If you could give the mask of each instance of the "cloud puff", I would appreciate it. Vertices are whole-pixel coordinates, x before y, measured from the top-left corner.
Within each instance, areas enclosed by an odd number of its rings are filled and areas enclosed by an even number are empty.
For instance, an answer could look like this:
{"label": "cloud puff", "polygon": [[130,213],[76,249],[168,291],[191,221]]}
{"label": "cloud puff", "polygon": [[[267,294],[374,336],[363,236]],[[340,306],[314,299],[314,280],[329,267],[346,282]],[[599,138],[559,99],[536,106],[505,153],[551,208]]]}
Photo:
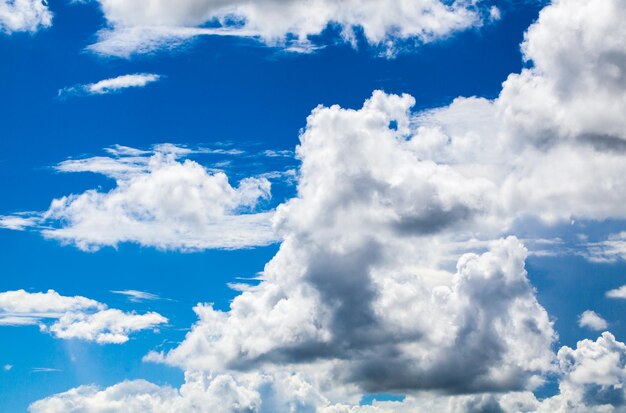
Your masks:
{"label": "cloud puff", "polygon": [[[157,313],[151,312],[141,315],[132,312],[128,313],[115,309],[108,309],[106,305],[84,297],[78,296],[70,297],[62,296],[53,290],[49,290],[45,293],[29,293],[23,290],[0,292],[0,326],[38,325],[42,331],[49,332],[58,338],[67,339],[79,339],[96,342],[101,344],[110,343],[120,344],[127,341],[130,334],[141,330],[150,329],[167,322],[166,318]],[[43,321],[50,319],[55,319],[54,323],[50,324]]]}
{"label": "cloud puff", "polygon": [[46,0],[0,0],[0,32],[10,33],[15,32],[35,32],[41,28],[49,27],[52,23],[52,14],[48,9]]}
{"label": "cloud puff", "polygon": [[[108,192],[89,190],[81,194],[74,194],[53,200],[49,209],[37,216],[38,228],[46,237],[73,244],[84,250],[95,250],[104,246],[115,246],[122,242],[134,242],[163,249],[197,250],[211,248],[232,249],[271,244],[277,239],[271,227],[272,211],[257,212],[257,205],[270,198],[270,182],[264,177],[243,178],[236,187],[231,186],[226,175],[222,171],[211,172],[196,162],[178,159],[191,153],[191,149],[166,144],[155,146],[153,153],[138,153],[131,148],[119,147],[111,149],[113,156],[63,161],[56,169],[63,172],[92,172],[116,179],[116,186]],[[24,229],[27,223],[16,225],[12,217],[3,217],[7,228]]]}
{"label": "cloud puff", "polygon": [[362,32],[364,38],[371,44],[392,50],[396,42],[409,41],[416,43],[429,42],[460,30],[479,25],[494,12],[474,1],[458,0],[449,2],[437,0],[406,0],[402,1],[386,0],[377,1],[351,0],[347,1],[317,0],[306,2],[291,0],[248,0],[226,1],[196,0],[175,1],[165,0],[136,2],[132,3],[116,0],[99,0],[100,6],[111,28],[99,33],[100,41],[90,48],[96,52],[121,56],[150,51],[160,48],[174,47],[192,37],[202,35],[227,35],[253,37],[271,45],[279,45],[301,50],[311,48],[311,37],[319,35],[328,27],[334,25],[338,28],[344,41],[356,43],[356,32]]}
{"label": "cloud puff", "polygon": [[155,74],[139,73],[119,76],[114,78],[105,79],[94,83],[69,87],[58,90],[58,96],[61,97],[87,95],[99,95],[115,93],[128,88],[140,88],[159,80],[160,76]]}
{"label": "cloud puff", "polygon": [[600,315],[595,312],[591,310],[586,310],[580,315],[578,323],[580,327],[584,327],[588,328],[592,330],[598,331],[607,330],[608,324]]}

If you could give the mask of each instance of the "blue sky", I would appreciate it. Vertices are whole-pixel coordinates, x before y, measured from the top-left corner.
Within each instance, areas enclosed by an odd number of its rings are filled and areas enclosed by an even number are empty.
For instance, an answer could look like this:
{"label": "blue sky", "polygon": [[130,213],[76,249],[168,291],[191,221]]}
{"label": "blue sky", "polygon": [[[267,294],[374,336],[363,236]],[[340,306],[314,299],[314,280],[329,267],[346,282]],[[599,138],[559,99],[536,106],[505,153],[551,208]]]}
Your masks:
{"label": "blue sky", "polygon": [[[156,18],[108,0],[84,2],[52,0],[47,4],[0,0],[0,173],[3,178],[0,219],[0,412],[84,412],[117,411],[115,396],[106,393],[100,401],[63,392],[87,384],[105,392],[112,386],[143,379],[161,387],[127,390],[131,398],[143,392],[162,401],[149,407],[134,399],[125,408],[138,412],[187,411],[184,390],[170,401],[164,392],[194,383],[189,372],[206,374],[208,382],[226,377],[238,384],[239,403],[254,411],[333,411],[373,403],[382,411],[428,411],[459,406],[460,411],[513,411],[509,398],[519,397],[523,412],[554,411],[567,401],[583,411],[604,407],[623,410],[624,356],[609,372],[605,359],[586,360],[585,348],[625,356],[625,292],[608,294],[625,284],[624,142],[625,50],[618,14],[626,10],[624,1],[440,1],[404,2],[429,5],[435,25],[394,15],[397,3],[373,13],[365,1],[353,1],[356,12],[335,9],[336,20],[323,20],[330,3],[320,0],[310,13],[322,15],[321,31],[300,19],[298,2],[239,1],[240,7],[225,12],[209,0],[199,1],[202,17],[165,1],[155,2]],[[79,319],[113,310],[118,318],[89,337],[74,329]],[[49,289],[74,302],[58,312],[38,302]],[[201,406],[236,397],[206,390]],[[116,330],[115,323],[138,323],[143,315],[168,319]],[[444,371],[455,356],[467,363],[464,374]],[[117,78],[118,89],[94,93],[94,84]],[[283,383],[295,377],[307,385],[306,397]],[[10,18],[34,11],[44,13],[21,25]],[[145,83],[129,85],[127,75],[156,75]],[[214,30],[216,34],[172,35],[175,30]],[[77,295],[101,303],[74,308]],[[577,367],[564,367],[568,348]],[[212,303],[212,310],[192,310],[199,303]],[[104,43],[108,32],[122,49]],[[54,399],[75,401],[73,411]],[[114,173],[97,163],[103,161],[120,169]],[[429,324],[429,312],[445,317]],[[528,334],[519,319],[539,332]],[[133,299],[132,291],[154,294]],[[502,365],[502,378],[489,369]],[[50,203],[74,193],[56,206]]]}

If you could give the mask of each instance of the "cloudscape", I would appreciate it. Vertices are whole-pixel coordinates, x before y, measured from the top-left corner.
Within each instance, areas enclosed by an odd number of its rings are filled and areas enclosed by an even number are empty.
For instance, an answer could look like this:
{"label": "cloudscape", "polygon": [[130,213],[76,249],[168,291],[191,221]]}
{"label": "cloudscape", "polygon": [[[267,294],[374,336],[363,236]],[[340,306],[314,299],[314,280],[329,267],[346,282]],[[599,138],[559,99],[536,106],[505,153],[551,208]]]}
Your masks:
{"label": "cloudscape", "polygon": [[626,413],[626,190],[626,0],[345,0],[91,0],[0,0],[0,171],[4,185],[0,205],[0,411],[40,413],[553,413]]}

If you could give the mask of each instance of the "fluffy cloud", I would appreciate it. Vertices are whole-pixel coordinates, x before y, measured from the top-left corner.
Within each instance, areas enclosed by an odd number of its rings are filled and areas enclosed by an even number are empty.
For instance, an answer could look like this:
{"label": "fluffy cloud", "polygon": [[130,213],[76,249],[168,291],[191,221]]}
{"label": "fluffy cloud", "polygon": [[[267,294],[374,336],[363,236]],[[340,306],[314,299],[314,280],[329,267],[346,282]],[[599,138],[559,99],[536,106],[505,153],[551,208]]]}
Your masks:
{"label": "fluffy cloud", "polygon": [[[270,198],[270,182],[264,177],[243,178],[236,187],[231,186],[226,175],[219,171],[211,172],[196,162],[178,159],[191,153],[190,149],[165,144],[156,146],[153,152],[146,153],[122,146],[111,149],[113,157],[99,157],[61,162],[56,169],[63,172],[92,172],[116,179],[116,186],[108,192],[89,190],[81,194],[74,194],[53,200],[49,209],[36,218],[39,228],[46,237],[74,244],[84,250],[94,250],[104,246],[115,246],[121,242],[134,242],[163,249],[196,250],[210,248],[222,248],[231,249],[270,244],[276,240],[271,224],[272,211],[257,212],[257,204]],[[3,217],[7,228],[24,229],[26,224],[20,221],[17,226],[12,217]]]}
{"label": "fluffy cloud", "polygon": [[580,315],[578,323],[580,327],[584,327],[588,328],[592,330],[599,331],[607,329],[608,325],[607,321],[603,319],[600,315],[595,312],[591,310],[586,310]]}
{"label": "fluffy cloud", "polygon": [[52,22],[52,15],[47,6],[47,0],[0,0],[0,31],[7,33],[18,32],[36,32],[38,29],[51,26]]}
{"label": "fluffy cloud", "polygon": [[626,121],[623,114],[626,109],[626,29],[622,23],[626,17],[626,2],[622,0],[560,0],[543,9],[537,22],[528,29],[522,47],[526,59],[532,61],[533,67],[511,76],[505,83],[500,102],[507,122],[525,138],[540,144],[549,144],[556,136],[587,141],[596,147],[623,151],[626,137]]}
{"label": "fluffy cloud", "polygon": [[157,81],[161,76],[154,74],[139,73],[139,74],[124,75],[113,78],[106,79],[93,83],[60,89],[58,93],[59,97],[65,97],[71,95],[100,95],[113,93],[130,88],[137,88],[144,87],[149,84]]}
{"label": "fluffy cloud", "polygon": [[58,338],[67,339],[79,339],[89,341],[94,341],[101,344],[108,343],[112,343],[119,344],[128,341],[130,333],[153,328],[168,321],[166,318],[155,312],[149,312],[145,314],[126,313],[116,309],[106,309],[92,314],[82,313],[66,313],[47,329]]}
{"label": "fluffy cloud", "polygon": [[355,43],[357,27],[369,43],[391,50],[397,41],[429,42],[457,31],[480,25],[484,19],[493,19],[495,11],[482,6],[479,1],[457,0],[449,2],[438,0],[384,0],[380,1],[352,0],[339,2],[330,0],[315,0],[307,2],[292,0],[246,0],[228,1],[196,0],[174,1],[169,0],[145,1],[130,3],[118,0],[98,0],[111,28],[100,32],[100,41],[90,48],[99,53],[126,56],[136,52],[148,52],[158,48],[175,46],[194,36],[203,35],[227,35],[253,37],[271,45],[280,45],[302,50],[310,47],[310,37],[321,34],[330,24],[338,27],[344,40]]}
{"label": "fluffy cloud", "polygon": [[[153,328],[168,321],[158,313],[151,312],[141,315],[132,312],[126,313],[116,309],[108,309],[106,305],[91,299],[79,296],[69,297],[63,296],[52,290],[42,293],[29,293],[23,290],[0,292],[0,326],[39,325],[40,329],[63,339],[80,339],[88,341],[94,341],[101,344],[110,343],[123,343],[128,341],[129,334],[142,330]],[[49,324],[43,320],[55,319],[55,323]]]}
{"label": "fluffy cloud", "polygon": [[447,272],[439,244],[445,245],[450,233],[461,234],[478,226],[493,203],[490,194],[494,184],[482,178],[468,178],[450,166],[416,158],[409,135],[411,97],[387,95],[379,91],[359,110],[318,107],[309,118],[297,152],[301,162],[297,197],[278,208],[274,223],[284,239],[278,254],[265,266],[262,283],[237,297],[226,314],[203,304],[195,309],[201,319],[180,346],[166,355],[151,354],[150,359],[206,370],[251,369],[269,362],[303,364],[326,360],[328,370],[323,374],[346,385],[354,385],[371,392],[413,389],[437,389],[456,392],[522,388],[539,384],[541,374],[551,369],[553,329],[545,311],[537,302],[524,270],[525,248],[514,238],[497,241],[483,255],[461,255],[455,272]]}

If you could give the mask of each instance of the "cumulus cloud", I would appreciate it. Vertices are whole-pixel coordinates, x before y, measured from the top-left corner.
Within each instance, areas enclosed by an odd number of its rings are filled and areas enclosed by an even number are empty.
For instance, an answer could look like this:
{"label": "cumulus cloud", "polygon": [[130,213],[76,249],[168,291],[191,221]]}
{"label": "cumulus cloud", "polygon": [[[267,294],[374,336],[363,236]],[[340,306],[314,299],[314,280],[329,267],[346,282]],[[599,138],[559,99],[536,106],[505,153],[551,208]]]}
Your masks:
{"label": "cumulus cloud", "polygon": [[454,32],[481,25],[483,21],[492,19],[497,13],[494,8],[483,7],[480,1],[457,0],[451,1],[432,0],[380,1],[353,0],[345,1],[317,0],[306,2],[291,0],[248,0],[226,1],[196,0],[175,1],[165,0],[130,3],[116,0],[98,0],[110,27],[99,33],[99,42],[91,46],[92,50],[104,54],[123,56],[174,47],[193,37],[201,35],[222,35],[254,37],[270,45],[285,46],[293,50],[310,50],[312,37],[319,35],[330,26],[336,26],[342,40],[356,44],[357,32],[361,32],[366,41],[391,52],[398,42],[425,43],[447,36]]}
{"label": "cumulus cloud", "polygon": [[0,0],[0,32],[10,33],[17,32],[35,32],[42,28],[51,26],[52,22],[52,14],[48,8],[47,0]]}
{"label": "cumulus cloud", "polygon": [[607,330],[608,324],[605,319],[603,319],[600,315],[595,312],[591,310],[585,310],[580,316],[578,322],[580,327],[584,327],[588,328],[592,330],[598,331]]}
{"label": "cumulus cloud", "polygon": [[618,413],[626,411],[625,395],[626,373],[626,346],[617,340],[609,333],[604,333],[596,341],[586,340],[580,341],[575,349],[564,347],[558,352],[559,392],[554,396],[539,401],[531,392],[489,393],[474,395],[452,396],[430,393],[408,396],[403,401],[389,402],[375,402],[370,406],[362,406],[355,403],[335,403],[316,392],[315,388],[298,374],[249,374],[235,378],[229,375],[213,376],[207,373],[189,372],[185,374],[185,382],[180,389],[158,386],[141,380],[124,382],[102,390],[91,386],[82,386],[33,403],[29,408],[32,413],[92,413],[104,411],[131,411],[135,413],[188,412],[206,413],[218,411],[226,413],[255,412],[261,413],[280,412],[359,413],[426,413],[431,412],[452,413]]}
{"label": "cumulus cloud", "polygon": [[[106,305],[91,299],[80,296],[62,296],[52,289],[44,293],[30,293],[23,290],[0,292],[0,326],[38,325],[42,331],[49,332],[58,338],[67,339],[79,339],[96,342],[101,344],[110,343],[123,343],[128,341],[130,334],[137,331],[154,328],[160,324],[166,323],[167,319],[159,314],[152,312],[141,315],[133,312],[128,313],[115,309],[108,309]],[[46,321],[51,319],[56,320],[51,324]]]}
{"label": "cumulus cloud", "polygon": [[[95,250],[105,246],[116,246],[122,242],[133,242],[162,249],[200,250],[210,248],[233,249],[272,244],[277,239],[271,227],[272,211],[258,211],[258,206],[270,198],[270,183],[265,177],[250,177],[241,179],[237,187],[231,186],[225,172],[211,171],[191,160],[182,158],[194,152],[190,149],[168,144],[156,145],[153,150],[147,153],[120,146],[109,149],[112,156],[63,161],[56,169],[62,172],[89,172],[101,174],[116,180],[116,186],[108,192],[89,190],[81,194],[73,194],[53,200],[48,210],[36,216],[37,229],[46,237],[73,244],[84,250]],[[15,222],[15,217],[2,217],[7,221],[6,228],[21,229],[26,228],[27,223]]]}
{"label": "cumulus cloud", "polygon": [[115,93],[130,88],[139,88],[144,87],[151,83],[158,81],[161,77],[155,74],[139,73],[135,74],[124,75],[113,78],[106,79],[93,83],[63,88],[58,91],[58,97],[90,95],[101,95]]}

